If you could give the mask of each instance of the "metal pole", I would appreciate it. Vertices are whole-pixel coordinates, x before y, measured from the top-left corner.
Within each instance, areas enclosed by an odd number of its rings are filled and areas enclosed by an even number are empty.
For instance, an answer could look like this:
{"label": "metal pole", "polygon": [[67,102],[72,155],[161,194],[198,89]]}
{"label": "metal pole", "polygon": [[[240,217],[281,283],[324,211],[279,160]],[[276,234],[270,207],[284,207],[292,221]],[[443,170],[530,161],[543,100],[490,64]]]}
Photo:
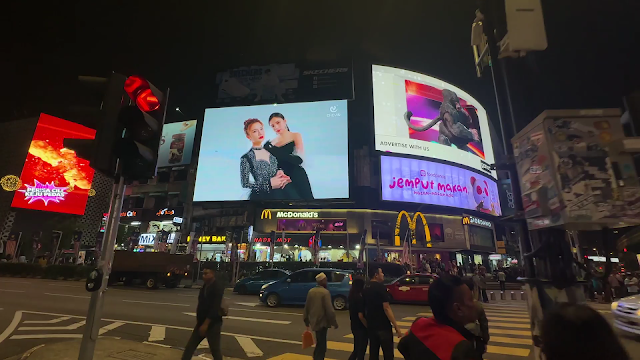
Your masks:
{"label": "metal pole", "polygon": [[346,239],[346,248],[347,258],[347,262],[350,262],[350,249],[349,234],[347,230]]}
{"label": "metal pole", "polygon": [[60,234],[56,244],[56,249],[55,249],[52,263],[54,266],[57,258],[57,255],[60,243],[62,239],[63,232],[59,231],[52,231]]}
{"label": "metal pole", "polygon": [[102,271],[103,275],[102,286],[98,291],[92,293],[89,306],[85,327],[79,353],[78,360],[89,360],[93,359],[94,352],[97,339],[104,299],[104,293],[106,290],[112,263],[117,232],[125,187],[124,183],[124,179],[121,175],[118,184],[114,186],[109,211],[109,215],[107,224],[106,241],[103,241],[101,258],[98,262],[98,266]]}
{"label": "metal pole", "polygon": [[[15,248],[13,250],[12,257],[12,261],[15,262],[16,262],[16,255],[18,252],[21,241],[22,232],[19,232],[18,240],[17,240]],[[35,260],[35,255],[34,258]]]}

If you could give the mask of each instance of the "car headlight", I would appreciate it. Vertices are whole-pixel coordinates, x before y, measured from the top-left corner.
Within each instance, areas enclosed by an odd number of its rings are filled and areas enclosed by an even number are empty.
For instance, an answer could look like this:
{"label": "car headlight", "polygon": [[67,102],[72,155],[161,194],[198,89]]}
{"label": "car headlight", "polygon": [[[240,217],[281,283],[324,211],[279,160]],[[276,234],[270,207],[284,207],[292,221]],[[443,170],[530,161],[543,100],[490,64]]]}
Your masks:
{"label": "car headlight", "polygon": [[270,284],[266,284],[262,286],[261,289],[262,290],[266,289],[269,285]]}
{"label": "car headlight", "polygon": [[616,310],[618,306],[618,302],[613,302],[611,305],[611,310]]}

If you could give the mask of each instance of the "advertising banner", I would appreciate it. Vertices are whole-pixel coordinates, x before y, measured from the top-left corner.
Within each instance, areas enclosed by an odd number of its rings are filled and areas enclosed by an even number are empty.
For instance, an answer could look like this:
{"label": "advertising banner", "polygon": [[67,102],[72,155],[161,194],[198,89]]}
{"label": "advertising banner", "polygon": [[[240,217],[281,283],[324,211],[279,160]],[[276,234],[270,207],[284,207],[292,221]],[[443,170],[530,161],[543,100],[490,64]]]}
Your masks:
{"label": "advertising banner", "polygon": [[158,160],[157,167],[177,166],[190,164],[191,160],[197,121],[194,120],[164,124],[162,133],[163,132],[158,153]]}
{"label": "advertising banner", "polygon": [[207,109],[205,113],[197,176],[195,187],[194,201],[224,201],[247,200],[257,201],[280,200],[303,200],[345,198],[349,197],[347,102],[341,100],[320,102]]}
{"label": "advertising banner", "polygon": [[374,118],[376,150],[395,153],[422,156],[443,160],[467,166],[487,174],[495,178],[496,174],[489,166],[495,163],[490,135],[487,114],[481,104],[464,91],[448,83],[426,75],[389,67],[373,65]]}
{"label": "advertising banner", "polygon": [[218,87],[217,102],[220,106],[228,106],[285,103],[330,100],[353,99],[353,75],[350,61],[343,62],[297,64],[293,63],[243,67],[217,73],[216,82]]}
{"label": "advertising banner", "polygon": [[83,215],[95,171],[89,165],[89,161],[77,157],[74,151],[64,148],[63,143],[64,138],[91,139],[95,138],[95,130],[86,127],[75,123],[45,114],[41,114],[32,139],[20,179],[22,184],[15,193],[11,206],[19,208]]}
{"label": "advertising banner", "polygon": [[410,202],[453,207],[477,211],[498,216],[502,214],[496,181],[471,171],[450,165],[428,161],[397,157],[381,156],[381,169],[382,199],[391,201]]}

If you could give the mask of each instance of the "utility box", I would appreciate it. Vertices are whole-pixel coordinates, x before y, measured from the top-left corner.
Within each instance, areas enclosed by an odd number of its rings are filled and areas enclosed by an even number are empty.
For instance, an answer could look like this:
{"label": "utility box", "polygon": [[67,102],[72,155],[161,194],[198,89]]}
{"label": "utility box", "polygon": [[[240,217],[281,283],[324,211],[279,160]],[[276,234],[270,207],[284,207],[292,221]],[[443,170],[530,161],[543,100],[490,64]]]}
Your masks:
{"label": "utility box", "polygon": [[614,228],[640,224],[640,185],[631,154],[619,150],[624,136],[620,120],[621,112],[617,109],[599,109],[595,110],[546,110],[515,136],[512,141],[521,190],[524,212],[530,230],[563,225],[566,230],[594,230],[606,227]]}

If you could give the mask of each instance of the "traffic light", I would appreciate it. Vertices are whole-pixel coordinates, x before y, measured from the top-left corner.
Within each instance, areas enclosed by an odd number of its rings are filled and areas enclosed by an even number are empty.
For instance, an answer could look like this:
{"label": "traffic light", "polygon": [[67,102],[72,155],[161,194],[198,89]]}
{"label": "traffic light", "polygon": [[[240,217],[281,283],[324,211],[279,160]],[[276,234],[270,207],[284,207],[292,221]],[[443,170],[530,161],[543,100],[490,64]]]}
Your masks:
{"label": "traffic light", "polygon": [[122,108],[118,116],[118,123],[123,127],[122,138],[117,152],[121,165],[121,173],[127,181],[150,179],[156,175],[156,171],[158,155],[158,150],[160,143],[166,110],[166,96],[145,79],[139,76],[129,76],[124,83],[124,89],[133,103]]}

